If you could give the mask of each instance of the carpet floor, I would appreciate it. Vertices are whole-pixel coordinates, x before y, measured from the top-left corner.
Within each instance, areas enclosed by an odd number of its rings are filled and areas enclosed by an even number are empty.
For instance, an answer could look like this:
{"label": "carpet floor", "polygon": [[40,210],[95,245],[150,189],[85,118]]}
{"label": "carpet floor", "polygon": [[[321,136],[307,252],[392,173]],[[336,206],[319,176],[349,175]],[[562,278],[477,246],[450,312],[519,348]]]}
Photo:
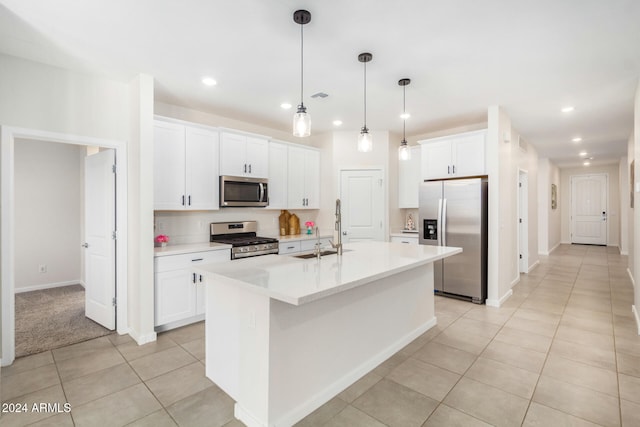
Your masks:
{"label": "carpet floor", "polygon": [[16,358],[45,351],[103,336],[113,332],[85,317],[85,291],[81,285],[67,286],[15,294],[15,314]]}

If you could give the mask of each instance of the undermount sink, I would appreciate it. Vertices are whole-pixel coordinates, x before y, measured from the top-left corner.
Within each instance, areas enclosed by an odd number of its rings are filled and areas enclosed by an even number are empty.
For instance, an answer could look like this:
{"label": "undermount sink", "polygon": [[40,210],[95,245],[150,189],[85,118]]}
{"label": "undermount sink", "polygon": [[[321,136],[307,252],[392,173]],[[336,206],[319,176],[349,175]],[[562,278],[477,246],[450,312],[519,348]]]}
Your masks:
{"label": "undermount sink", "polygon": [[[294,255],[294,257],[304,259],[309,259],[317,257],[318,256],[314,253],[305,253],[307,254]],[[322,256],[335,254],[338,252],[335,250],[324,250],[320,252],[320,256],[322,257]],[[343,254],[345,252],[351,251],[349,250],[343,250]]]}

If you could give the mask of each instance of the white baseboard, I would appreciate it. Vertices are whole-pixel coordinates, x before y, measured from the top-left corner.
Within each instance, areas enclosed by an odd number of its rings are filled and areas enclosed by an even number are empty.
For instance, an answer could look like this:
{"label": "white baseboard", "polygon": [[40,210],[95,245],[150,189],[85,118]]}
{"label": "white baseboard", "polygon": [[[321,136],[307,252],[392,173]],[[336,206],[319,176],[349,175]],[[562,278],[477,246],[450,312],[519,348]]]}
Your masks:
{"label": "white baseboard", "polygon": [[629,255],[628,251],[622,251],[621,249],[620,254],[624,256],[628,256]]}
{"label": "white baseboard", "polygon": [[520,279],[520,274],[518,274],[518,276],[513,280],[512,281],[510,285],[510,288],[514,288],[512,287],[519,283]]}
{"label": "white baseboard", "polygon": [[67,281],[51,283],[30,286],[24,287],[15,287],[15,293],[29,292],[32,291],[47,289],[60,287],[72,285],[80,284],[84,287],[83,283],[79,280],[70,280],[72,281]]}
{"label": "white baseboard", "polygon": [[[549,255],[562,244],[566,242],[559,242],[550,249],[547,251],[540,251],[538,252],[540,256],[541,255],[547,256]],[[567,244],[569,244],[568,242]]]}
{"label": "white baseboard", "polygon": [[138,345],[141,345],[156,341],[157,339],[157,335],[155,331],[151,333],[145,334],[140,334],[132,328],[130,328],[129,331],[129,335],[136,341]]}
{"label": "white baseboard", "polygon": [[635,320],[636,322],[638,333],[639,336],[640,334],[640,317],[638,311],[635,306],[636,305],[632,305],[632,312],[634,315]]}
{"label": "white baseboard", "polygon": [[531,272],[532,270],[540,264],[540,261],[538,260],[530,266],[528,268],[527,273]]}
{"label": "white baseboard", "polygon": [[630,269],[628,268],[627,267],[627,272],[630,279],[632,283],[635,292],[635,281],[632,273]]}
{"label": "white baseboard", "polygon": [[501,298],[497,300],[487,299],[486,301],[486,305],[489,306],[493,307],[497,307],[499,308],[513,293],[512,289],[509,289]]}

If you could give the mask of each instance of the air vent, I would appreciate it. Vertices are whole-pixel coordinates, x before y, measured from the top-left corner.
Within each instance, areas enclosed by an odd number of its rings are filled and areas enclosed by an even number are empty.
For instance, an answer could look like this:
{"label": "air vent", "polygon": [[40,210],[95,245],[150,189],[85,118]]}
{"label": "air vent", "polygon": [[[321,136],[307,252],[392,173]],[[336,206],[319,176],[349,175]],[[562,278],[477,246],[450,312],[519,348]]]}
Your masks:
{"label": "air vent", "polygon": [[319,92],[312,95],[311,94],[311,98],[325,98],[329,95],[323,92]]}

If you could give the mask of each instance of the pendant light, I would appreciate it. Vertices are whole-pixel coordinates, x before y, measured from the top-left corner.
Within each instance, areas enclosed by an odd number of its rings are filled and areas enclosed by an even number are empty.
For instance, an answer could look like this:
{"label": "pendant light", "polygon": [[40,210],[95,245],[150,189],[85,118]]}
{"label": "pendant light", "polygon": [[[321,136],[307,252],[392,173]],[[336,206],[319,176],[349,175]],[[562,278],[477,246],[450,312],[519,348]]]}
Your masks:
{"label": "pendant light", "polygon": [[358,137],[357,149],[361,152],[371,152],[373,147],[373,143],[371,134],[370,134],[366,124],[366,64],[372,60],[372,53],[362,53],[358,56],[358,60],[364,64],[364,124]]}
{"label": "pendant light", "polygon": [[407,116],[406,111],[406,86],[410,84],[411,80],[407,78],[398,80],[398,84],[403,87],[403,112],[402,116],[403,120],[403,138],[398,149],[399,160],[409,160],[411,157],[411,151],[407,143],[406,138],[406,120]]}
{"label": "pendant light", "polygon": [[293,15],[293,19],[295,23],[300,24],[301,38],[301,100],[293,119],[293,135],[299,137],[305,137],[310,135],[311,123],[310,115],[307,113],[306,108],[303,103],[303,76],[304,66],[303,55],[304,51],[303,32],[303,26],[311,21],[311,15],[309,11],[305,10],[296,10]]}

